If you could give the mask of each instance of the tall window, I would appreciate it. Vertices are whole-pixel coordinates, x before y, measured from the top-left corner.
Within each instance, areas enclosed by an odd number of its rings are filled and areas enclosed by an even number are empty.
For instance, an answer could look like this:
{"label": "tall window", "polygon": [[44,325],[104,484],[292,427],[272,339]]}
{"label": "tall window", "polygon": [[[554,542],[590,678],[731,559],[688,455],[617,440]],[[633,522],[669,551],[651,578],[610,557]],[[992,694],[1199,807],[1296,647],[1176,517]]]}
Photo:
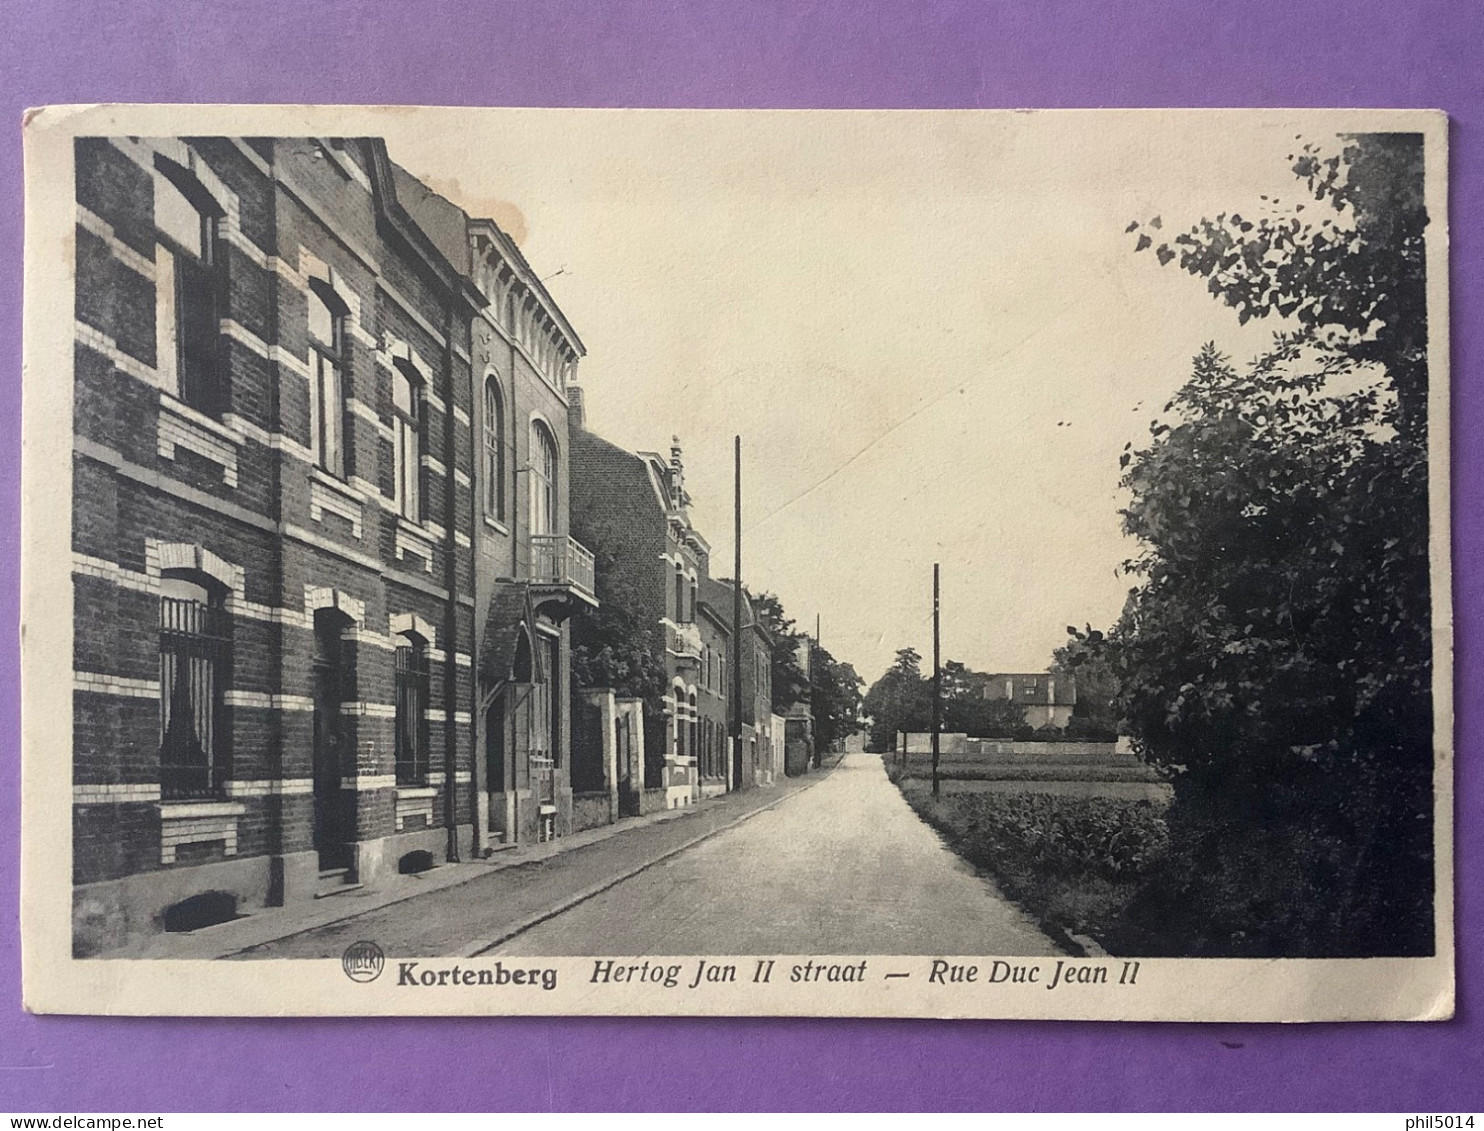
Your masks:
{"label": "tall window", "polygon": [[311,348],[311,444],[318,466],[342,479],[345,474],[344,442],[345,394],[344,326],[347,308],[331,289],[312,283],[308,303],[308,325]]}
{"label": "tall window", "polygon": [[691,691],[688,698],[689,714],[688,722],[689,730],[689,753],[699,761],[699,718],[697,708],[697,695],[695,691]]}
{"label": "tall window", "polygon": [[395,473],[395,497],[400,515],[412,521],[421,521],[421,511],[422,397],[422,381],[410,364],[399,360],[393,368],[393,413]]}
{"label": "tall window", "polygon": [[531,427],[530,485],[530,533],[535,534],[554,533],[556,514],[557,454],[555,442],[545,425],[539,421],[533,421]]}
{"label": "tall window", "polygon": [[403,635],[395,651],[395,769],[397,784],[420,785],[426,781],[429,763],[429,736],[427,710],[429,695],[429,672],[426,647],[420,636]]}
{"label": "tall window", "polygon": [[216,243],[217,210],[204,190],[186,170],[163,160],[155,181],[154,213],[158,240],[156,258],[156,321],[159,368],[175,394],[192,407],[214,417],[222,412],[217,346],[219,335],[219,286]]}
{"label": "tall window", "polygon": [[685,608],[685,577],[681,566],[677,563],[675,567],[674,588],[674,597],[675,619],[676,623],[682,623],[686,621]]}
{"label": "tall window", "polygon": [[497,521],[505,521],[505,488],[504,415],[497,375],[491,374],[485,382],[483,445],[484,449],[485,515]]}
{"label": "tall window", "polygon": [[230,661],[230,624],[217,587],[209,588],[195,576],[165,576],[161,583],[160,641],[159,645],[161,696],[160,736],[161,795],[165,798],[211,797],[225,780],[221,722],[224,686]]}

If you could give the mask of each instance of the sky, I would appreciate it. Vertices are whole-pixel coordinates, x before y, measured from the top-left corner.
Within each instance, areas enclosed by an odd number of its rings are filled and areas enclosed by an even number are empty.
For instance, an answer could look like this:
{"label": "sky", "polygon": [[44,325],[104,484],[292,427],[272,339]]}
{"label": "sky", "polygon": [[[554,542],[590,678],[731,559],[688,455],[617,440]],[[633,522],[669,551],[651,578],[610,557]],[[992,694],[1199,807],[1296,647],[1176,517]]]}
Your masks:
{"label": "sky", "polygon": [[732,572],[732,436],[743,437],[744,577],[753,589],[777,592],[789,614],[810,630],[819,616],[824,646],[873,681],[907,645],[930,657],[932,564],[942,563],[942,655],[988,671],[1044,671],[1070,625],[1110,626],[1134,581],[1118,569],[1138,548],[1120,533],[1119,456],[1127,442],[1143,445],[1152,419],[1189,374],[1191,357],[1209,339],[1241,360],[1260,352],[1272,328],[1239,323],[1196,279],[1135,251],[1128,223],[1159,216],[1171,235],[1206,214],[1263,209],[1262,194],[1290,201],[1301,193],[1287,158],[1304,139],[1333,142],[1325,119],[1311,116],[1298,128],[1285,112],[1170,113],[541,111],[505,110],[394,117],[379,125],[393,159],[472,213],[493,217],[517,242],[588,348],[579,370],[590,428],[624,447],[666,452],[679,436],[696,523],[711,543],[718,574]]}

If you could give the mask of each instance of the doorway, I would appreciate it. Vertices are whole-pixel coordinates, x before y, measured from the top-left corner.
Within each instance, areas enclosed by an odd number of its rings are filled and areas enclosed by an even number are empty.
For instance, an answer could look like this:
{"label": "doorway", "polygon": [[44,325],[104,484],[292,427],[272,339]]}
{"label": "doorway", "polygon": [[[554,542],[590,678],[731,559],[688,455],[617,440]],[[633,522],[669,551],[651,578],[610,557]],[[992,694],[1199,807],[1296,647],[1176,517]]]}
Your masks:
{"label": "doorway", "polygon": [[342,787],[346,737],[341,705],[350,687],[341,633],[351,622],[343,613],[329,608],[316,611],[314,622],[314,652],[312,664],[313,702],[313,778],[314,822],[313,839],[321,873],[349,868],[350,863],[350,811]]}

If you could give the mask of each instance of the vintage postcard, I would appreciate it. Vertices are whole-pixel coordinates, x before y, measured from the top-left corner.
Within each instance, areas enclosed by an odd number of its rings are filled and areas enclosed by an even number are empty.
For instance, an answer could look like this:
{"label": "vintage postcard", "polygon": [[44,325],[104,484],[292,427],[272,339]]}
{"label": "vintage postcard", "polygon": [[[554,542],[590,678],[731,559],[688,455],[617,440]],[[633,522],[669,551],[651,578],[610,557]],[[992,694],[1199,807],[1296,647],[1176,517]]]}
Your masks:
{"label": "vintage postcard", "polygon": [[1446,118],[1424,111],[696,112],[329,107],[97,106],[41,108],[27,115],[23,582],[24,996],[32,1011],[121,1014],[686,1014],[1297,1021],[1448,1018],[1454,996]]}

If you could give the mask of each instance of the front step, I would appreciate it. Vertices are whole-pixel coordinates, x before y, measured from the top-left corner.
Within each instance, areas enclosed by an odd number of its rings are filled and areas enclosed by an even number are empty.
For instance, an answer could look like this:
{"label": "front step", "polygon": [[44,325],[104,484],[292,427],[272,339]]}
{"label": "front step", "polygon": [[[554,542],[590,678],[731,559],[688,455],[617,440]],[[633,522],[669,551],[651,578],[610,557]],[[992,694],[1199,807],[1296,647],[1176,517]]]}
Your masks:
{"label": "front step", "polygon": [[351,882],[349,867],[322,870],[319,874],[318,890],[314,894],[315,899],[326,898],[361,889],[364,885],[358,882]]}

